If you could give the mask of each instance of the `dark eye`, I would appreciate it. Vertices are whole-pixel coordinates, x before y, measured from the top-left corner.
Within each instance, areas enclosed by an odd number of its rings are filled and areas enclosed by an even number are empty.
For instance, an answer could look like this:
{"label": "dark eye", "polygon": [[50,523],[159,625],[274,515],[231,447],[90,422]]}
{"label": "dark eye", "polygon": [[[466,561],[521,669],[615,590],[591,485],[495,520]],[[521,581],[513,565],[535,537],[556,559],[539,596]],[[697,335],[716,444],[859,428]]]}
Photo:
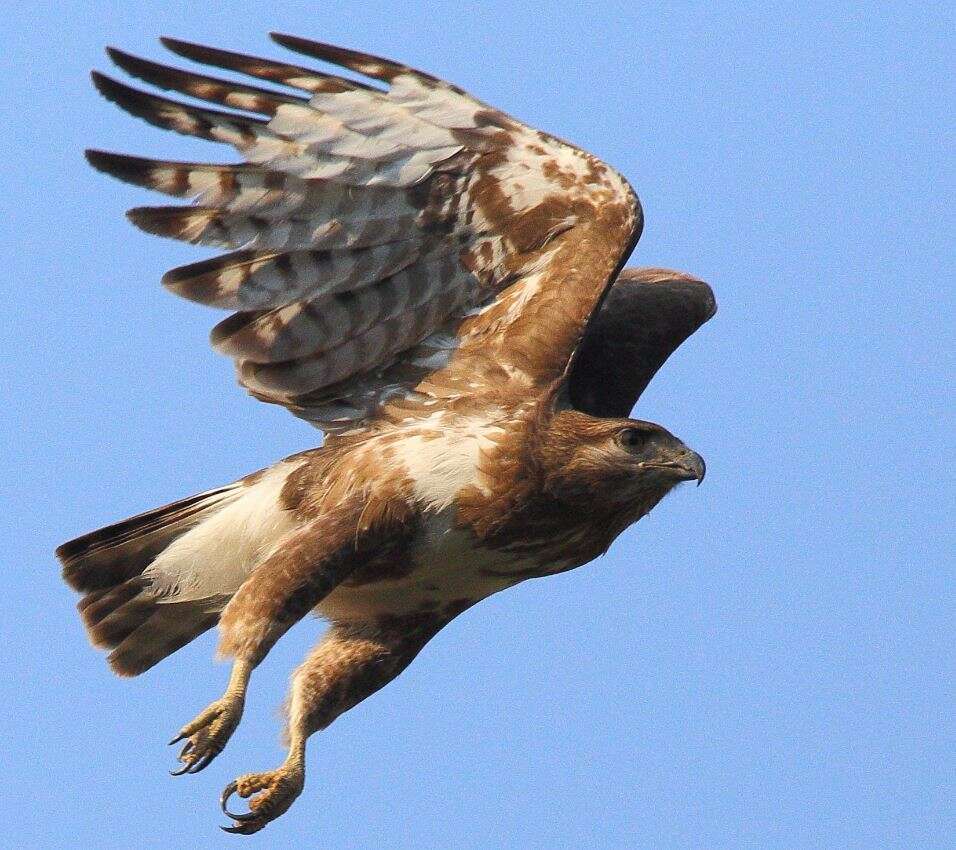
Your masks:
{"label": "dark eye", "polygon": [[643,446],[646,435],[640,430],[633,428],[627,428],[618,433],[618,440],[619,444],[628,451],[635,451],[639,449]]}

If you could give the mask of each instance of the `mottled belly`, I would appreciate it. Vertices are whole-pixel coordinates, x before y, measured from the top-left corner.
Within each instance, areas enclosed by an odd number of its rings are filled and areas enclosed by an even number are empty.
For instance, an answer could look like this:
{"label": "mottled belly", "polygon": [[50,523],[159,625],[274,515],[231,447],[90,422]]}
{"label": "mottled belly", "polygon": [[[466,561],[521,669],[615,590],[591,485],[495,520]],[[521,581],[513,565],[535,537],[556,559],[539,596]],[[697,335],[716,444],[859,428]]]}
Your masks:
{"label": "mottled belly", "polygon": [[327,597],[316,609],[320,615],[333,620],[364,620],[376,617],[434,612],[453,616],[478,601],[541,571],[539,560],[481,546],[470,532],[452,527],[450,508],[429,518],[421,530],[403,551],[390,552],[362,567]]}

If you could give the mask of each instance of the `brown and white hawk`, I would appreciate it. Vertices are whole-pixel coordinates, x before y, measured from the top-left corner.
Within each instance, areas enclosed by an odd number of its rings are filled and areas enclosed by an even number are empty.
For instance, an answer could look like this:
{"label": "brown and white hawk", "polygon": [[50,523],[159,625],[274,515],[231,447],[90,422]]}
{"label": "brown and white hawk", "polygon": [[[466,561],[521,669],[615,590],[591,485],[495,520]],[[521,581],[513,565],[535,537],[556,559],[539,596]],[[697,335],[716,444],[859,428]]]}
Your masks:
{"label": "brown and white hawk", "polygon": [[639,199],[619,173],[586,152],[496,110],[446,82],[389,60],[285,35],[272,36],[281,45],[372,79],[373,84],[303,67],[165,39],[165,47],[185,58],[261,79],[272,87],[255,86],[164,66],[111,49],[108,55],[124,70],[156,87],[225,106],[228,110],[193,106],[93,74],[99,92],[125,110],[162,128],[235,146],[246,160],[241,164],[185,163],[89,151],[93,166],[127,182],[193,201],[192,205],[136,208],[128,216],[148,232],[228,250],[217,257],[171,270],[165,286],[190,300],[234,312],[212,331],[212,346],[235,359],[239,380],[256,398],[281,405],[327,432],[325,444],[237,481],[85,535],[58,548],[66,581],[83,595],[78,608],[94,645],[112,650],[108,661],[119,675],[138,675],[218,623],[221,655],[234,661],[227,692],[181,730],[180,773],[201,771],[222,750],[239,721],[251,672],[290,626],[312,610],[328,620],[331,628],[294,675],[288,709],[289,756],[278,770],[242,776],[224,790],[250,799],[248,813],[232,814],[234,832],[253,833],[286,810],[303,788],[306,738],[395,677],[443,626],[477,601],[526,579],[565,571],[594,559],[680,481],[704,478],[703,460],[659,425],[626,418],[643,389],[671,352],[716,311],[710,287],[687,275],[662,269],[620,269],[642,231]]}

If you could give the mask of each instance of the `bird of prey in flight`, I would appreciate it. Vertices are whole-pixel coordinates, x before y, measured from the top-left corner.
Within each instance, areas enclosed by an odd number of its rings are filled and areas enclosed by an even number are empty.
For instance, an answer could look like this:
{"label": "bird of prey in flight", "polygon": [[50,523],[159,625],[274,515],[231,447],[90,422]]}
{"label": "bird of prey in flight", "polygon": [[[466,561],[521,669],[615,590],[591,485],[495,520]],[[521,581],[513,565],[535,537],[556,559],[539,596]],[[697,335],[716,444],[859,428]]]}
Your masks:
{"label": "bird of prey in flight", "polygon": [[[92,81],[106,99],[155,126],[236,147],[245,161],[235,164],[158,160],[94,150],[89,163],[109,175],[193,204],[134,208],[129,219],[147,232],[226,250],[217,256],[168,271],[165,287],[189,300],[232,312],[211,331],[212,348],[234,359],[239,381],[255,398],[284,406],[326,433],[324,444],[231,483],[97,530],[58,547],[65,580],[82,595],[78,608],[93,645],[108,649],[111,668],[123,677],[140,674],[215,625],[220,631],[219,654],[233,663],[226,692],[179,731],[181,773],[196,773],[216,758],[239,723],[251,674],[280,637],[311,610],[329,622],[328,631],[294,674],[288,704],[288,757],[277,770],[245,775],[226,786],[221,803],[234,832],[252,834],[286,811],[304,787],[306,739],[397,676],[444,625],[482,599],[530,578],[560,573],[593,560],[680,482],[704,478],[703,459],[661,426],[628,417],[643,389],[673,350],[716,312],[711,289],[690,275],[659,268],[622,268],[643,228],[639,199],[623,177],[591,154],[481,102],[455,86],[394,61],[286,35],[272,35],[279,45],[345,69],[347,76],[169,39],[163,45],[188,60],[259,79],[255,85],[154,63],[110,48],[116,66],[154,87],[218,105],[211,107],[143,91],[96,72]],[[230,812],[231,795],[248,799],[248,812]]]}

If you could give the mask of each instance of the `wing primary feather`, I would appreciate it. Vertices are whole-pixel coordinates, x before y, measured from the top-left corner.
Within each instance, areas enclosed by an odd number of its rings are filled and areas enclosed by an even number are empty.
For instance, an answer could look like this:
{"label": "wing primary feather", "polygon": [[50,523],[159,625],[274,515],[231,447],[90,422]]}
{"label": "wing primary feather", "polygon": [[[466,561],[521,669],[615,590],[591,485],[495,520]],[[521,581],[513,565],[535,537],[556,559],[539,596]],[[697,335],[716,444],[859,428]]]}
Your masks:
{"label": "wing primary feather", "polygon": [[[164,162],[130,155],[121,154],[95,149],[87,149],[84,153],[89,164],[98,171],[130,184],[148,188],[158,188],[154,173],[158,167],[174,167],[178,169],[186,167],[185,163]],[[166,194],[182,195],[186,192],[172,188]],[[183,188],[189,187],[187,182]]]}
{"label": "wing primary feather", "polygon": [[130,209],[126,215],[134,225],[149,233],[188,242],[229,248],[254,247],[261,249],[287,250],[297,248],[333,248],[358,249],[407,239],[419,225],[419,215],[414,213],[375,219],[361,212],[355,217],[346,208],[336,217],[324,222],[318,221],[308,213],[300,216],[268,209],[255,213],[244,211],[229,211],[217,206],[201,205],[193,206],[146,206]]}
{"label": "wing primary feather", "polygon": [[106,52],[115,64],[133,76],[165,90],[171,90],[200,99],[247,111],[273,115],[282,104],[308,105],[308,99],[284,94],[279,92],[178,69],[138,57],[109,46]]}
{"label": "wing primary feather", "polygon": [[269,35],[275,42],[293,51],[337,65],[358,73],[386,82],[390,82],[399,75],[407,74],[432,84],[438,84],[442,82],[431,75],[400,63],[377,56],[287,34],[273,32]]}
{"label": "wing primary feather", "polygon": [[259,135],[269,135],[265,121],[236,114],[190,106],[167,98],[147,93],[126,85],[102,73],[95,71],[90,74],[94,85],[104,97],[131,114],[161,128],[213,141],[221,141],[238,145],[250,143]]}
{"label": "wing primary feather", "polygon": [[139,207],[128,210],[126,214],[131,223],[143,231],[160,236],[195,243],[210,244],[223,247],[230,247],[235,244],[224,229],[216,225],[221,216],[221,211],[215,208],[191,206],[189,207]]}
{"label": "wing primary feather", "polygon": [[124,182],[177,197],[193,197],[214,187],[224,204],[230,200],[247,184],[257,183],[263,191],[277,190],[293,179],[280,173],[265,171],[257,166],[243,163],[235,164],[221,164],[159,160],[93,149],[85,151],[88,162],[96,169]]}
{"label": "wing primary feather", "polygon": [[160,41],[171,52],[196,62],[234,71],[311,92],[335,93],[359,89],[377,92],[382,90],[359,81],[355,81],[298,66],[197,44],[163,36]]}

